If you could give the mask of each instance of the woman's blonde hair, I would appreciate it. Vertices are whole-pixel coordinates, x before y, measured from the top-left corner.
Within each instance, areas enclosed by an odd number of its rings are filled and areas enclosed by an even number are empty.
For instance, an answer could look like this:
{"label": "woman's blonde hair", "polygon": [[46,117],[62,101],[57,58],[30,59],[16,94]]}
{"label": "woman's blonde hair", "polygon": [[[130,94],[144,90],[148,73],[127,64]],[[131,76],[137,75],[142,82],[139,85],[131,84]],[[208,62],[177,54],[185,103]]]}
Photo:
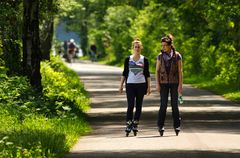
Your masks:
{"label": "woman's blonde hair", "polygon": [[141,49],[143,48],[142,43],[139,38],[135,38],[133,42],[132,43],[132,48],[134,48],[135,43],[138,43],[139,44]]}

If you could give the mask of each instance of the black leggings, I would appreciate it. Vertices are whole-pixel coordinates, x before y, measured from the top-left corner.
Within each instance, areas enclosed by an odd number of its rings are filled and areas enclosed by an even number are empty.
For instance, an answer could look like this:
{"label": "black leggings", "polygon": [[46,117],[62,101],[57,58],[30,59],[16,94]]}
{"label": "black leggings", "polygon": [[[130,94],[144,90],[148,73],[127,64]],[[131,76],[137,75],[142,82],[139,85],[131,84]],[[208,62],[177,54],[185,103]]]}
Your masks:
{"label": "black leggings", "polygon": [[146,84],[144,83],[140,83],[136,84],[126,84],[126,92],[128,105],[127,112],[126,121],[132,121],[133,119],[133,108],[134,110],[135,100],[136,102],[136,109],[134,117],[134,121],[139,121],[141,114],[142,108],[142,104],[146,89]]}
{"label": "black leggings", "polygon": [[158,118],[158,127],[161,128],[164,126],[164,125],[166,114],[168,104],[168,100],[169,90],[170,92],[171,98],[172,114],[173,120],[173,124],[174,128],[180,127],[180,117],[178,105],[178,84],[161,84],[160,97],[160,106]]}

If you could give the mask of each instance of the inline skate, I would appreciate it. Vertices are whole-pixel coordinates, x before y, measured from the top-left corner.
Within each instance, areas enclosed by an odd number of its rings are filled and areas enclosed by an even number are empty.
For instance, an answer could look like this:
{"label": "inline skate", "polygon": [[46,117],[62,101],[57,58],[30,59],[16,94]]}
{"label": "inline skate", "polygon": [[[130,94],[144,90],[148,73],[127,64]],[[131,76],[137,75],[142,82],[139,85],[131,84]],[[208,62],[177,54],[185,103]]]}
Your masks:
{"label": "inline skate", "polygon": [[126,133],[126,137],[128,137],[130,132],[131,132],[133,124],[132,121],[131,122],[130,120],[126,122],[126,127],[125,131]]}
{"label": "inline skate", "polygon": [[179,127],[175,128],[175,130],[176,135],[177,137],[181,129],[179,128],[181,127]]}
{"label": "inline skate", "polygon": [[134,136],[137,136],[138,128],[138,121],[133,121],[132,126],[132,130],[134,134]]}
{"label": "inline skate", "polygon": [[161,136],[163,136],[165,128],[164,130],[164,127],[161,128],[159,128],[160,137]]}

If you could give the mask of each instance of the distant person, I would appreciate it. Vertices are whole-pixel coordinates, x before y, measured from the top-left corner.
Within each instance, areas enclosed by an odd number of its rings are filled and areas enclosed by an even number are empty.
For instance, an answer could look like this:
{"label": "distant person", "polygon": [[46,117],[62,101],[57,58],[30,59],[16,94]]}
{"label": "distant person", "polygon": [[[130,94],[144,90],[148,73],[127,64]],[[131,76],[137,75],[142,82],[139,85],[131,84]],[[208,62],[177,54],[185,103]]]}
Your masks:
{"label": "distant person", "polygon": [[75,45],[74,39],[70,39],[70,41],[68,45],[68,61],[71,62],[72,62],[73,58],[75,55],[76,47],[76,43]]}
{"label": "distant person", "polygon": [[172,35],[169,35],[164,37],[161,40],[162,49],[160,53],[157,57],[156,72],[156,88],[157,90],[160,94],[160,107],[158,117],[158,125],[160,136],[163,136],[164,130],[164,125],[166,114],[167,107],[168,103],[168,97],[170,91],[171,101],[172,110],[173,122],[173,126],[177,136],[180,131],[180,122],[181,120],[179,112],[178,103],[178,95],[181,95],[183,90],[183,84],[182,63],[182,58],[180,53],[176,51],[173,45],[173,39]]}
{"label": "distant person", "polygon": [[[142,55],[141,56],[142,45],[141,41],[138,39],[136,39],[132,42],[133,54],[129,56],[125,59],[124,65],[124,69],[122,75],[119,90],[120,95],[123,91],[123,85],[125,81],[126,89],[127,101],[128,105],[127,109],[126,124],[127,125],[125,130],[126,134],[127,137],[131,131],[133,131],[135,136],[137,135],[138,130],[138,126],[142,110],[142,106],[143,100],[145,94],[149,95],[151,92],[150,82],[149,63],[147,58]],[[135,106],[136,108],[135,113],[133,116],[133,112]]]}
{"label": "distant person", "polygon": [[96,61],[97,59],[97,48],[95,44],[94,44],[90,46],[90,55],[91,61]]}
{"label": "distant person", "polygon": [[68,41],[66,39],[63,44],[63,48],[64,52],[63,57],[66,58],[67,58],[68,52]]}

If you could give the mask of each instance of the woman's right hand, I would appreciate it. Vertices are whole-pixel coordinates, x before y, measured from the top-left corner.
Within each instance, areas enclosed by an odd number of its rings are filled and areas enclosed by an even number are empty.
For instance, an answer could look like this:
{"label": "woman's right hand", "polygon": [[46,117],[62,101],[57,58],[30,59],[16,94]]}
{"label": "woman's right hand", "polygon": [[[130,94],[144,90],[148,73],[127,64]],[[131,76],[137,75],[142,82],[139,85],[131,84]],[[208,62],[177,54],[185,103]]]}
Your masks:
{"label": "woman's right hand", "polygon": [[119,94],[122,94],[123,92],[123,86],[122,84],[119,88]]}
{"label": "woman's right hand", "polygon": [[160,85],[157,84],[156,87],[157,92],[161,93],[160,92]]}

